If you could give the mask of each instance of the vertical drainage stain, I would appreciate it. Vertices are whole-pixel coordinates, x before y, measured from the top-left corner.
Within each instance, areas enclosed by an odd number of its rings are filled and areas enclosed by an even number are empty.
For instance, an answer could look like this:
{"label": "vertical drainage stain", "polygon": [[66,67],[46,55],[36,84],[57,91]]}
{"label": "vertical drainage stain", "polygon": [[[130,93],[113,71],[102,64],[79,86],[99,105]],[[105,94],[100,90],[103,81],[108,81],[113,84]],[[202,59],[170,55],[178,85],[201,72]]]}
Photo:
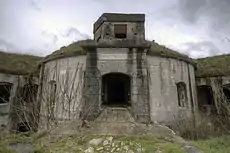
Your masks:
{"label": "vertical drainage stain", "polygon": [[159,65],[159,69],[160,73],[159,71],[160,79],[161,93],[162,96],[163,94],[164,90],[163,92],[164,88],[163,85],[164,87],[163,82],[164,84],[163,80],[164,82],[163,75],[163,69],[162,62],[160,61]]}

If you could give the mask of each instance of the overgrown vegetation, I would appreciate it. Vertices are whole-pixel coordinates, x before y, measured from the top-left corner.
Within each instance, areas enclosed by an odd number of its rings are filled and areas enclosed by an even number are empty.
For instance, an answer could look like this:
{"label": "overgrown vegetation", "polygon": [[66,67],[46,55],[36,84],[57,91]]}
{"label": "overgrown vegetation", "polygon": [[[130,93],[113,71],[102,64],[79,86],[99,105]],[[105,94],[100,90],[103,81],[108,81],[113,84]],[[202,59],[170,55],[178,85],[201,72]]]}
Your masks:
{"label": "overgrown vegetation", "polygon": [[[34,150],[30,153],[42,153],[63,152],[70,152],[68,153],[83,152],[81,151],[88,147],[88,142],[95,138],[105,138],[109,136],[81,135],[74,135],[64,136],[56,141],[52,141],[52,137],[46,132],[42,132],[37,134],[31,133],[26,133],[22,134],[18,133],[1,135],[0,140],[0,153],[17,153],[12,150],[10,146],[17,143],[24,144],[32,144]],[[114,136],[114,140],[119,142],[136,143],[140,144],[144,150],[143,149],[143,153],[161,152],[162,153],[185,153],[185,151],[181,150],[181,146],[171,141],[172,137],[162,136],[157,135],[139,136],[130,135],[128,136]],[[215,138],[202,140],[192,141],[189,143],[195,146],[201,150],[205,153],[229,153],[230,147],[230,136],[223,136]]]}
{"label": "overgrown vegetation", "polygon": [[184,138],[187,139],[192,140],[196,140],[207,139],[215,137],[223,136],[224,135],[229,134],[230,130],[230,121],[228,116],[221,115],[209,115],[200,113],[196,115],[189,119],[181,120],[175,123],[172,127],[176,132]]}
{"label": "overgrown vegetation", "polygon": [[193,144],[197,146],[203,151],[205,152],[203,153],[229,153],[230,147],[230,136],[221,136],[223,137],[211,138],[213,139],[202,140],[194,141]]}
{"label": "overgrown vegetation", "polygon": [[39,57],[30,55],[21,54],[11,53],[1,52],[0,50],[0,72],[4,73],[17,74],[29,74],[34,73],[37,71],[38,67],[38,63],[42,58],[43,57]]}
{"label": "overgrown vegetation", "polygon": [[[47,139],[51,136],[47,135],[39,139],[34,140],[34,134],[29,135],[31,136],[26,136],[22,134],[8,134],[3,137],[0,141],[0,153],[16,153],[10,149],[10,145],[17,143],[33,143],[33,153],[50,153],[63,152],[76,153],[74,152],[83,153],[88,147],[89,141],[95,138],[104,138],[104,139],[109,136],[104,136],[86,135],[82,136],[78,135],[73,135],[67,136],[63,135],[62,138],[61,138],[56,141],[52,141],[52,135],[49,140]],[[123,142],[123,143],[128,145],[131,149],[135,150],[136,149],[135,144],[136,144],[140,145],[143,149],[143,153],[161,152],[162,153],[186,153],[179,147],[181,146],[177,144],[172,142],[168,142],[166,137],[160,136],[116,136],[113,138],[113,142],[116,143]],[[103,145],[99,146],[97,147],[102,147]],[[170,137],[167,139],[171,139]]]}
{"label": "overgrown vegetation", "polygon": [[220,55],[211,57],[201,58],[200,59],[196,59],[197,67],[196,76],[199,77],[207,77],[229,75],[230,73],[230,63],[229,65],[230,55],[228,54],[223,54],[225,55]]}
{"label": "overgrown vegetation", "polygon": [[29,143],[30,145],[33,141],[32,142],[32,137],[28,136],[31,134],[27,133],[23,133],[25,134],[19,133],[1,133],[0,131],[0,153],[17,153],[11,149],[10,146],[18,143],[24,144]]}
{"label": "overgrown vegetation", "polygon": [[67,46],[64,46],[60,48],[61,49],[55,51],[51,54],[46,57],[45,57],[44,61],[48,61],[54,59],[56,59],[62,57],[67,57],[77,55],[85,55],[86,53],[86,52],[82,47],[81,45],[87,43],[93,42],[93,40],[89,39],[85,39],[87,40],[81,40],[73,43]]}
{"label": "overgrown vegetation", "polygon": [[[81,40],[73,43],[67,46],[61,47],[59,50],[55,51],[50,55],[45,58],[44,61],[47,61],[58,58],[71,56],[78,55],[82,55],[86,54],[86,52],[81,46],[81,45],[89,43],[94,42],[94,41],[90,39],[85,39],[87,40]],[[173,50],[168,48],[153,41],[146,41],[151,44],[151,46],[149,52],[150,56],[151,54],[153,55],[167,57],[174,58],[187,61],[193,63],[195,62],[186,55]]]}
{"label": "overgrown vegetation", "polygon": [[147,41],[152,44],[151,45],[149,52],[150,56],[151,54],[155,55],[166,56],[164,57],[174,58],[190,62],[190,63],[194,63],[194,61],[186,55],[173,50],[168,48],[153,41]]}

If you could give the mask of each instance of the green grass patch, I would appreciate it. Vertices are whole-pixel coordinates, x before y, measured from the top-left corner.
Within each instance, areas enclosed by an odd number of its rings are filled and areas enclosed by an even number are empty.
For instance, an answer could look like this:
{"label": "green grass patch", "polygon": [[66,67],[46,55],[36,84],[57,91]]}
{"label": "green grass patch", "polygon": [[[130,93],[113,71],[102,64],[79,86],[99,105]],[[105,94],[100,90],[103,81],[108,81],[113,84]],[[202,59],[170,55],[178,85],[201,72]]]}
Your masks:
{"label": "green grass patch", "polygon": [[154,135],[156,136],[121,136],[114,139],[116,139],[122,141],[137,143],[141,145],[144,149],[143,153],[150,153],[160,151],[163,153],[185,153],[185,152],[181,150],[179,145],[174,143],[164,141],[164,136],[160,136]]}
{"label": "green grass patch", "polygon": [[23,144],[29,144],[27,143],[31,144],[33,143],[32,138],[29,133],[22,134],[8,133],[4,133],[6,134],[1,134],[0,137],[0,153],[14,153],[16,152],[10,149],[10,145],[13,145],[18,143]]}
{"label": "green grass patch", "polygon": [[15,74],[29,74],[36,73],[37,69],[38,71],[38,67],[39,61],[43,58],[41,57],[30,55],[21,54],[11,53],[1,52],[0,50],[0,72],[4,73]]}
{"label": "green grass patch", "polygon": [[216,76],[229,75],[230,73],[230,65],[229,61],[230,59],[230,55],[228,54],[223,54],[225,55],[220,55],[211,57],[201,58],[200,59],[196,59],[197,67],[196,76],[199,77]]}
{"label": "green grass patch", "polygon": [[[137,149],[139,145],[144,149],[142,153],[150,153],[160,151],[158,152],[165,153],[185,153],[185,152],[181,150],[179,145],[174,143],[164,141],[162,136],[116,136],[113,138],[113,142],[118,144],[122,142],[129,146],[129,148],[135,151]],[[52,153],[58,150],[58,152],[84,152],[80,150],[85,150],[88,146],[88,142],[93,139],[96,138],[101,138],[105,139],[110,136],[83,136],[79,136],[75,135],[77,136],[71,136],[60,139],[57,141],[45,146],[44,144],[40,145],[36,151],[39,153],[39,152]],[[103,145],[101,145],[97,147],[103,147]]]}
{"label": "green grass patch", "polygon": [[230,151],[230,136],[221,136],[223,137],[209,139],[205,140],[200,140],[192,142],[199,148],[205,152],[203,153],[229,153]]}

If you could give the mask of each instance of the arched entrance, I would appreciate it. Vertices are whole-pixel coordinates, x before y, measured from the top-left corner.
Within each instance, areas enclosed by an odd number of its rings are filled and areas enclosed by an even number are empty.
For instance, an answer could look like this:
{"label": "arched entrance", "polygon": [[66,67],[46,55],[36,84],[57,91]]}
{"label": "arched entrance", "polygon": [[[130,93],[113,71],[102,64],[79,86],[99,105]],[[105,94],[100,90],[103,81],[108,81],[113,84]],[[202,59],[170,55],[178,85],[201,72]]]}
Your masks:
{"label": "arched entrance", "polygon": [[130,104],[131,82],[130,76],[127,75],[122,73],[110,73],[102,76],[102,99],[103,105],[114,106],[126,106],[130,105]]}

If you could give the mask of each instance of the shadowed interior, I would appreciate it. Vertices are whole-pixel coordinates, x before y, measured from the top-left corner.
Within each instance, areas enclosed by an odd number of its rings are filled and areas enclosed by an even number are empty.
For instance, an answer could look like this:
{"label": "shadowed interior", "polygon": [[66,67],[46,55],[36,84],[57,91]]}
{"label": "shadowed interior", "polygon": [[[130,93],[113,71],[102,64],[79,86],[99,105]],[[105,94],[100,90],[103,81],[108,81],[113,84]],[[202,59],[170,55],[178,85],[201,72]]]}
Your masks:
{"label": "shadowed interior", "polygon": [[111,73],[104,75],[102,78],[102,97],[103,105],[116,106],[126,106],[130,105],[130,82],[131,80],[129,76],[121,73]]}

